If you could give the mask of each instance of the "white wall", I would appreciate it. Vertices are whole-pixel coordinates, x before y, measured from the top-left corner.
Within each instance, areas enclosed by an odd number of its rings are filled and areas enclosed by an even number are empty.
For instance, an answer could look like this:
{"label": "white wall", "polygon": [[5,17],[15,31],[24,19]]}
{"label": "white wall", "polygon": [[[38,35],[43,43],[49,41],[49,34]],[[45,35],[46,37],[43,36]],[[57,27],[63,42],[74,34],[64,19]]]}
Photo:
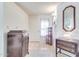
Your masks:
{"label": "white wall", "polygon": [[28,23],[28,15],[18,6],[14,3],[9,2],[11,3],[8,2],[6,3],[5,4],[5,24],[6,28],[5,26],[6,32],[10,30],[27,30],[28,31],[29,30]]}
{"label": "white wall", "polygon": [[42,41],[40,34],[41,34],[40,29],[41,31],[40,26],[41,26],[40,21],[43,19],[44,20],[48,19],[50,23],[50,26],[52,26],[52,17],[49,15],[31,15],[33,16],[29,16],[29,30],[30,34],[29,32],[30,37],[30,41]]}
{"label": "white wall", "polygon": [[4,56],[4,40],[3,33],[4,25],[3,27],[4,22],[3,24],[4,20],[4,13],[3,15],[4,11],[3,4],[4,3],[0,2],[0,57]]}
{"label": "white wall", "polygon": [[62,28],[62,15],[63,17],[62,13],[65,7],[70,6],[68,5],[72,5],[76,7],[76,17],[75,15],[76,21],[76,29],[75,30],[71,32],[71,38],[79,39],[79,3],[62,3],[58,6],[57,10],[57,14],[56,27],[56,37],[63,37],[64,34],[68,32],[65,32]]}
{"label": "white wall", "polygon": [[40,41],[40,20],[38,16],[30,16],[29,19],[29,30],[30,34],[29,32],[30,38],[29,36],[30,40],[31,41]]}

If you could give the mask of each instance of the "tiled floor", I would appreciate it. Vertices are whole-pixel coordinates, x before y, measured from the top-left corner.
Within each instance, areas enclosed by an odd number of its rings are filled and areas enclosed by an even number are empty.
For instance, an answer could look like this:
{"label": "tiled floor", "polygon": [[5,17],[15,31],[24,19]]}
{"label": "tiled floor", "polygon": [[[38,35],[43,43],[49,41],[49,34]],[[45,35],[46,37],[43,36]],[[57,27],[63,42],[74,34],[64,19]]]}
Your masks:
{"label": "tiled floor", "polygon": [[29,55],[27,55],[25,56],[32,57],[53,57],[54,56],[53,53],[54,49],[53,51],[53,46],[51,46],[41,42],[30,42],[29,47]]}

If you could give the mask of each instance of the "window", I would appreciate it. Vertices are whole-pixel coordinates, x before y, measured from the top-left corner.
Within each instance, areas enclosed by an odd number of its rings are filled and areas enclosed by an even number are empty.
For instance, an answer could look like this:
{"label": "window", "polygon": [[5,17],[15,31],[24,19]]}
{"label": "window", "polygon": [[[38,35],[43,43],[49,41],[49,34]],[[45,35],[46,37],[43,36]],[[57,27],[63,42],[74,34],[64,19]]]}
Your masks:
{"label": "window", "polygon": [[41,36],[46,36],[48,33],[49,21],[47,20],[41,20]]}

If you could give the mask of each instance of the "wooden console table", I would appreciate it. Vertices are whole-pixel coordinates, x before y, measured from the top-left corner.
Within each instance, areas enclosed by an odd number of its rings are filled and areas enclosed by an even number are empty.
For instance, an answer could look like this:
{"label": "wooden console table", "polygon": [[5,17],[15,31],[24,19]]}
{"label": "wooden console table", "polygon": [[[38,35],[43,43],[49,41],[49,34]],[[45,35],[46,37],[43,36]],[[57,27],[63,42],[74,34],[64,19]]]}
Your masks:
{"label": "wooden console table", "polygon": [[[58,53],[62,53],[61,50],[63,50],[73,54],[75,54],[76,57],[79,57],[79,51],[78,53],[79,49],[78,50],[79,46],[78,48],[79,42],[79,40],[74,40],[76,39],[72,40],[74,39],[61,38],[60,39],[56,39],[56,41],[56,58]],[[59,51],[57,51],[58,50],[59,48]],[[66,53],[66,55],[67,55],[67,54]]]}

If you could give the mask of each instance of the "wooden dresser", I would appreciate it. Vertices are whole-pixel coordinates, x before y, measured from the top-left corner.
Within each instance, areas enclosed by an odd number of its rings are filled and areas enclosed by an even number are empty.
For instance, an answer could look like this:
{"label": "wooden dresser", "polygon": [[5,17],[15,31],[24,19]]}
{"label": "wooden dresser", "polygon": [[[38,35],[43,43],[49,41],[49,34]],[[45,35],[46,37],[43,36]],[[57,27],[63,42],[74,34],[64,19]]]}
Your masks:
{"label": "wooden dresser", "polygon": [[21,30],[13,30],[7,33],[7,57],[22,57],[29,53],[28,51],[29,37],[24,34],[27,33]]}
{"label": "wooden dresser", "polygon": [[[79,40],[67,38],[60,38],[56,39],[56,57],[58,53],[62,53],[61,50],[63,50],[73,54],[77,57],[79,57]],[[70,55],[65,54],[68,56]],[[58,49],[59,49],[59,50],[58,51]]]}

